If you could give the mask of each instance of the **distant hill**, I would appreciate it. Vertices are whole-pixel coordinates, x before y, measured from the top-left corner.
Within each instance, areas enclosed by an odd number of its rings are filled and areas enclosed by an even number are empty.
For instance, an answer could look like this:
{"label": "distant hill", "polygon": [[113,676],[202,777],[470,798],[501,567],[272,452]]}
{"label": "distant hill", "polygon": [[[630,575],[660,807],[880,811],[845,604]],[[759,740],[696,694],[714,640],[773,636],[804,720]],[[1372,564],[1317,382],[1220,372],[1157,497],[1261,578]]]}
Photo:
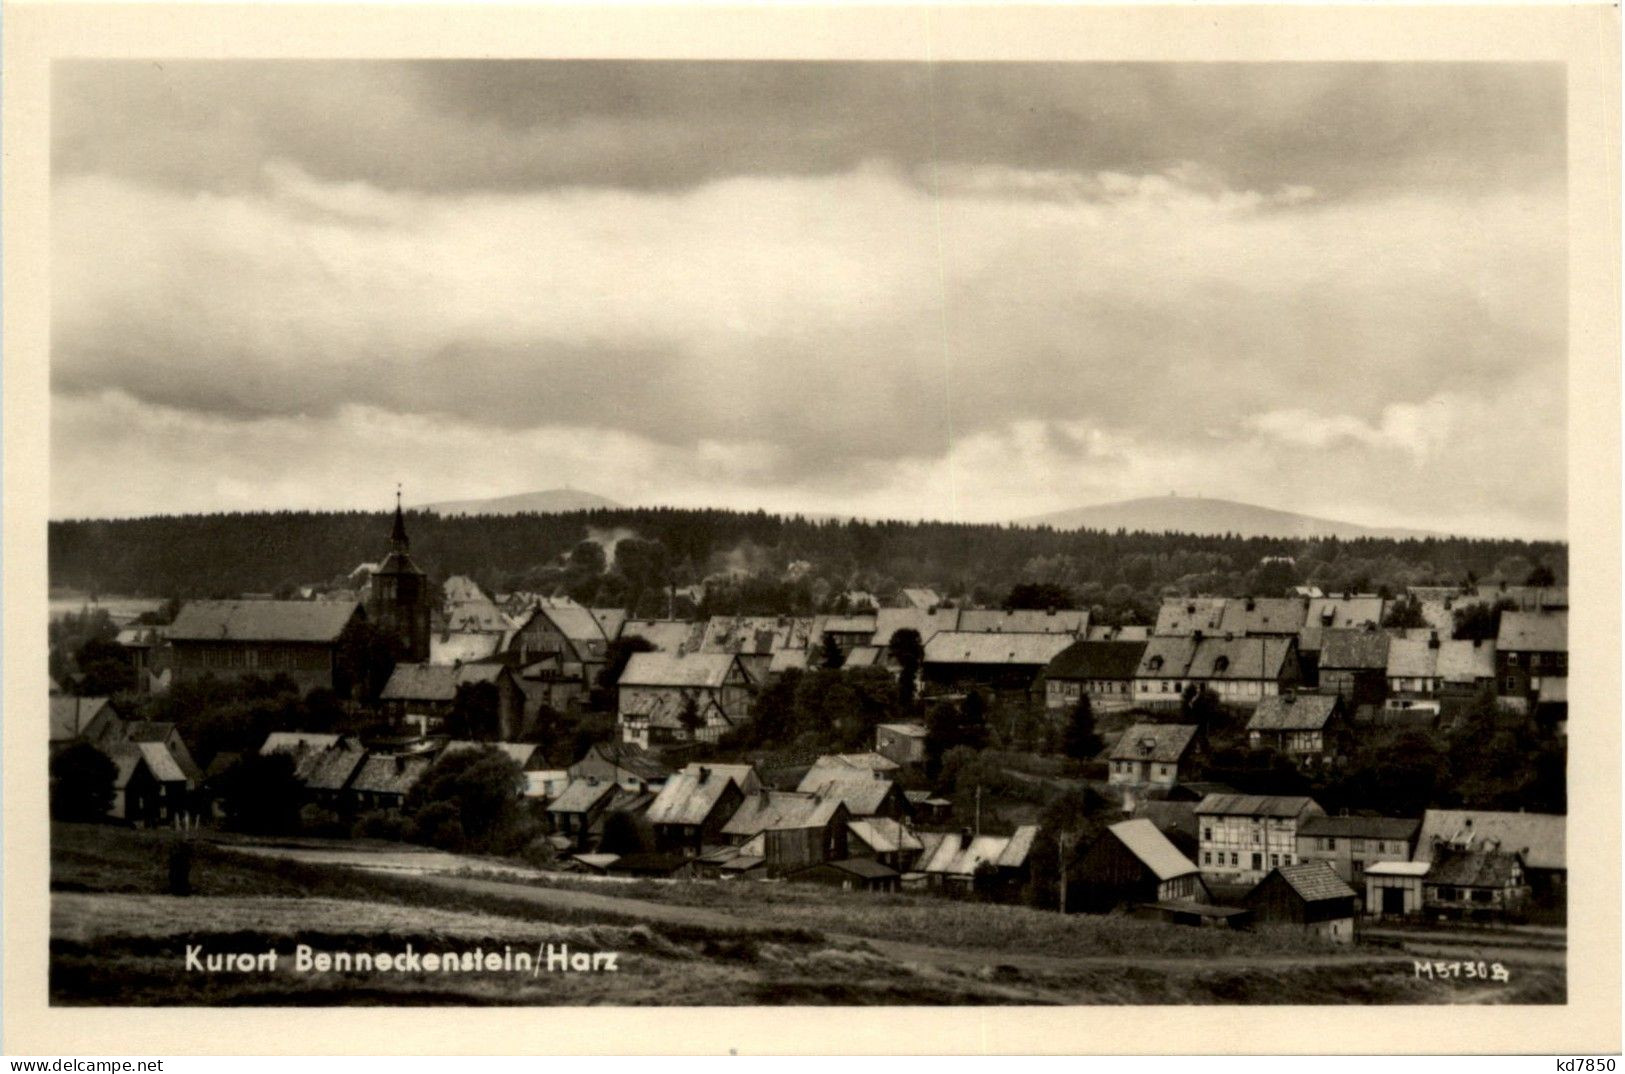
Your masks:
{"label": "distant hill", "polygon": [[1400,528],[1376,528],[1220,499],[1198,497],[1170,496],[1142,498],[1066,510],[1019,520],[1020,525],[1045,525],[1064,530],[1089,529],[1109,531],[1177,532],[1201,535],[1235,534],[1244,537],[1337,537],[1341,539],[1370,538],[1404,539],[1440,536],[1429,531]]}
{"label": "distant hill", "polygon": [[590,492],[570,489],[553,489],[484,499],[450,501],[421,505],[420,510],[432,511],[443,516],[464,515],[468,516],[537,513],[561,513],[588,510],[622,508],[624,505]]}

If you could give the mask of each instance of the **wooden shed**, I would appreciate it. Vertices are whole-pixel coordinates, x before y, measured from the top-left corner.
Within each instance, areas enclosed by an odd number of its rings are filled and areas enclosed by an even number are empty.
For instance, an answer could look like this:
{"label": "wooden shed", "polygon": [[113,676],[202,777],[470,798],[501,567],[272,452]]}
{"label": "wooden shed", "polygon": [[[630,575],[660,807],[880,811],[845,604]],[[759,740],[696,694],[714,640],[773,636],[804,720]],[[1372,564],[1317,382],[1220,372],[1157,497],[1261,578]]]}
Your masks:
{"label": "wooden shed", "polygon": [[1336,942],[1352,943],[1356,894],[1325,861],[1315,861],[1277,867],[1262,879],[1243,900],[1257,925],[1294,927],[1317,933]]}

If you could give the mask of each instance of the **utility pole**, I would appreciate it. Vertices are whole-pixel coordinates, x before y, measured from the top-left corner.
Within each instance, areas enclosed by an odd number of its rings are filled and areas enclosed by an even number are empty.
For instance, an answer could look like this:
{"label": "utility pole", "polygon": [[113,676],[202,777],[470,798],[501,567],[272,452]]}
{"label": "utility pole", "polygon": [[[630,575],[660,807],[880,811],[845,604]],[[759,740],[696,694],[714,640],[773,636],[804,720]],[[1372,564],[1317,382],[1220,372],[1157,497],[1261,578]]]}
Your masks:
{"label": "utility pole", "polygon": [[1066,849],[1069,833],[1062,831],[1057,833],[1058,867],[1059,878],[1058,905],[1059,912],[1064,915],[1067,911],[1067,856]]}
{"label": "utility pole", "polygon": [[981,787],[979,783],[975,787],[975,798],[974,825],[973,832],[975,837],[979,837],[980,833],[980,817]]}

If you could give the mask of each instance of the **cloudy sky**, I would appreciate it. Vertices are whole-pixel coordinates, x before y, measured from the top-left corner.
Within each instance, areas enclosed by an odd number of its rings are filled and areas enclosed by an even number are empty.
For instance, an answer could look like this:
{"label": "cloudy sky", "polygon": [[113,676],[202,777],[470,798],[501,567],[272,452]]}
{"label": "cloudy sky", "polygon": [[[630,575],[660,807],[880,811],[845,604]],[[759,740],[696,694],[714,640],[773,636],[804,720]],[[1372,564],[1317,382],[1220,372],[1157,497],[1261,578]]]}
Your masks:
{"label": "cloudy sky", "polygon": [[1561,66],[1484,64],[1190,65],[477,62],[57,63],[53,91],[52,516],[304,507],[382,507],[400,480],[414,502],[576,486],[622,501],[994,521],[1177,489],[1360,522],[1487,534],[1563,536],[1566,498],[1565,99]]}

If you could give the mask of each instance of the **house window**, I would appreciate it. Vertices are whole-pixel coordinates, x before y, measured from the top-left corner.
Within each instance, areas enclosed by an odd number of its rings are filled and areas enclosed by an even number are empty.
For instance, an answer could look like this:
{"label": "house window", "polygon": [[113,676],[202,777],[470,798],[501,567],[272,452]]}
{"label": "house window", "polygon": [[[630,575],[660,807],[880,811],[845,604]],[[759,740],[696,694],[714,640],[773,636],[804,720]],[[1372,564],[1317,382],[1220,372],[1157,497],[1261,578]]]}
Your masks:
{"label": "house window", "polygon": [[1212,863],[1212,856],[1211,852],[1205,851],[1203,853],[1203,864],[1208,865]]}
{"label": "house window", "polygon": [[1351,842],[1351,850],[1358,852],[1364,852],[1364,838],[1353,838]]}
{"label": "house window", "polygon": [[1328,837],[1325,841],[1327,850],[1336,850],[1336,837]]}
{"label": "house window", "polygon": [[1230,863],[1233,867],[1239,865],[1239,852],[1232,851],[1230,854]]}
{"label": "house window", "polygon": [[1456,889],[1452,887],[1441,887],[1437,889],[1438,891],[1438,898],[1442,901],[1455,901],[1457,897]]}
{"label": "house window", "polygon": [[1516,679],[1509,676],[1505,681],[1505,691],[1511,693],[1516,691]]}
{"label": "house window", "polygon": [[1204,828],[1202,832],[1202,842],[1211,842],[1213,838],[1212,828]]}
{"label": "house window", "polygon": [[1480,903],[1488,903],[1492,901],[1493,895],[1492,891],[1488,889],[1476,889],[1471,892],[1471,897],[1472,901]]}
{"label": "house window", "polygon": [[1541,654],[1537,653],[1534,653],[1530,655],[1529,666],[1533,669],[1541,667]]}
{"label": "house window", "polygon": [[1514,652],[1509,652],[1507,655],[1507,662],[1509,666],[1517,666],[1519,662],[1519,655]]}

